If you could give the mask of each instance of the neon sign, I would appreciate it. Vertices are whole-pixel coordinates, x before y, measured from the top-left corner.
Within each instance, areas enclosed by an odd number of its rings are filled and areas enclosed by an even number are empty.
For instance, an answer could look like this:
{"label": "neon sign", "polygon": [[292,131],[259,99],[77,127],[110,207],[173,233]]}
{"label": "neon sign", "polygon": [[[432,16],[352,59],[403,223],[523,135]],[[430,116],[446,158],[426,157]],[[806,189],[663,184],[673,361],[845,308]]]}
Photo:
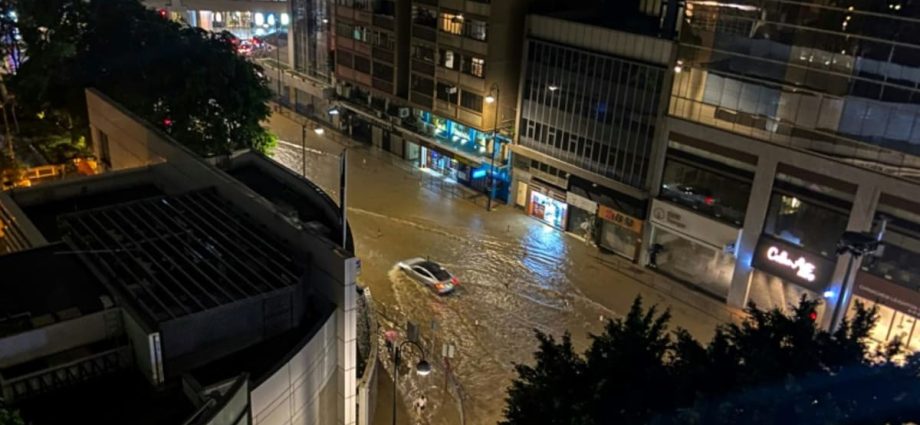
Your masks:
{"label": "neon sign", "polygon": [[815,272],[816,266],[815,264],[808,261],[803,257],[793,260],[790,257],[788,252],[774,246],[770,246],[767,251],[767,259],[772,262],[776,263],[789,268],[795,271],[797,276],[802,278],[812,283],[816,278]]}

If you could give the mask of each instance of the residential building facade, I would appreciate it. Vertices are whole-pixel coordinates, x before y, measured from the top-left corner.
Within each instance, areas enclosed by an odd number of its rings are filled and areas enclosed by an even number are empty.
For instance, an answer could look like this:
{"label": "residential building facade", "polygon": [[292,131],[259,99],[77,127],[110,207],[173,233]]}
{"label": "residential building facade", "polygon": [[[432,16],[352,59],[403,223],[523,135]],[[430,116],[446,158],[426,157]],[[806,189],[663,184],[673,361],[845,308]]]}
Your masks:
{"label": "residential building facade", "polygon": [[342,0],[336,2],[335,23],[335,70],[340,97],[349,100],[342,105],[351,111],[347,127],[354,137],[394,153],[436,173],[483,192],[489,192],[493,185],[498,199],[506,199],[510,189],[509,142],[513,133],[519,70],[518,57],[528,0],[512,0],[497,2],[466,0],[386,0],[372,1]]}

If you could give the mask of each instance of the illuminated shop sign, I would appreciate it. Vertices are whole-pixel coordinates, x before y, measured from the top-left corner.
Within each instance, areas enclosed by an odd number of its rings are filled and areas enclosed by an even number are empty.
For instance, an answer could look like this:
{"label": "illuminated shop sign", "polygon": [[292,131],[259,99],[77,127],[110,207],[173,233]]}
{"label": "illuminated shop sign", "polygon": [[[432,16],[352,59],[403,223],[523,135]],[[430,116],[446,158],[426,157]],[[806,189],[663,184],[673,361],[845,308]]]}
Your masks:
{"label": "illuminated shop sign", "polygon": [[793,261],[787,251],[775,246],[770,246],[767,250],[767,259],[773,262],[789,268],[795,271],[797,276],[810,282],[814,281],[816,277],[814,272],[816,267],[814,263],[809,262],[803,257],[799,257]]}
{"label": "illuminated shop sign", "polygon": [[810,252],[790,243],[768,236],[763,236],[759,241],[754,258],[753,264],[756,268],[790,282],[817,292],[823,292],[833,273],[835,261],[815,253]]}

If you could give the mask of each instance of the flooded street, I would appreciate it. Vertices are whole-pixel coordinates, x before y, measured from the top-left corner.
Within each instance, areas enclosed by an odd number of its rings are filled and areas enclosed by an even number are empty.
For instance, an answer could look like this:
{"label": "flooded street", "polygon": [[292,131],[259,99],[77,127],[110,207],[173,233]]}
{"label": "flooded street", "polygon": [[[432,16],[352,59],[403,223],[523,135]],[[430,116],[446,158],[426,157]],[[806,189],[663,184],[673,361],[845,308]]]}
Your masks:
{"label": "flooded street", "polygon": [[[423,393],[429,397],[422,424],[460,424],[461,413],[466,424],[495,424],[502,416],[506,388],[514,375],[513,364],[532,361],[535,329],[557,336],[568,330],[580,349],[586,347],[589,333],[600,333],[604,319],[624,314],[636,295],[671,308],[675,323],[706,339],[716,324],[726,319],[723,304],[663,281],[629,262],[600,252],[574,237],[542,223],[507,205],[489,213],[484,208],[484,199],[416,168],[391,155],[365,146],[349,149],[348,216],[362,263],[361,284],[371,289],[378,310],[381,330],[396,329],[403,335],[408,321],[418,325],[434,373],[422,378],[401,367],[399,383],[407,404]],[[301,142],[301,127],[282,117],[274,117],[271,128],[283,139],[273,157],[299,173],[305,151],[307,176],[337,199],[340,144],[308,131],[305,150]],[[423,256],[442,264],[462,282],[453,295],[438,296],[394,267],[397,261]],[[457,353],[448,365],[456,379],[447,379],[448,364],[441,356],[444,343],[454,344]],[[415,364],[419,353],[411,353],[408,363]],[[391,371],[391,362],[384,358],[384,366]]]}

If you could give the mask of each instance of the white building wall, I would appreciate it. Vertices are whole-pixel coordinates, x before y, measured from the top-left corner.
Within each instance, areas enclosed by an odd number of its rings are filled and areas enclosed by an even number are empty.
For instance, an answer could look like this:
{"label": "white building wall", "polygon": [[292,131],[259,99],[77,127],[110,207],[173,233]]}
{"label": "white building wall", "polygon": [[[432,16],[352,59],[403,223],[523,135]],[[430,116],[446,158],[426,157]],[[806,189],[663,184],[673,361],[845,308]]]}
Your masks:
{"label": "white building wall", "polygon": [[332,315],[314,337],[305,346],[274,374],[252,390],[250,396],[253,425],[334,424],[335,388],[334,378],[336,367],[335,315]]}

